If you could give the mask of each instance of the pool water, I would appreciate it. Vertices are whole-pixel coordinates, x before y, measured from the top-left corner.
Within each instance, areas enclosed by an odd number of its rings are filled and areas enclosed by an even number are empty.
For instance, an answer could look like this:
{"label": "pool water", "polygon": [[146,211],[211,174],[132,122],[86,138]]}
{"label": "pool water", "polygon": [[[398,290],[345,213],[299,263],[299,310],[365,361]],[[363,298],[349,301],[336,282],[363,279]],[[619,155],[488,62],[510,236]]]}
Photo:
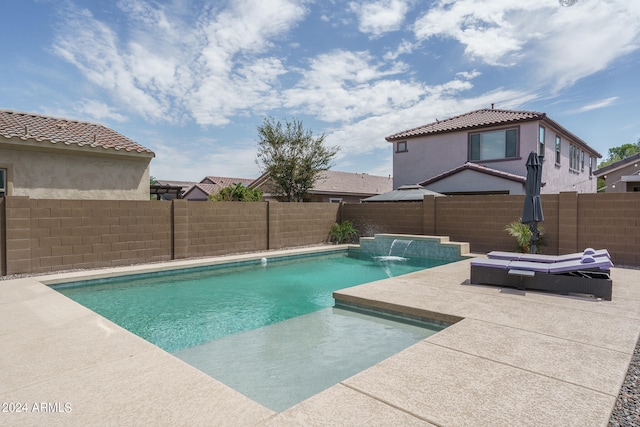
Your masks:
{"label": "pool water", "polygon": [[94,284],[53,286],[56,290],[165,350],[172,352],[247,330],[251,330],[333,306],[332,292],[339,289],[403,274],[445,263],[444,261],[425,260],[419,264],[412,262],[381,263],[372,259],[359,259],[343,253],[290,259],[282,261],[269,261],[265,267],[258,261],[246,266],[208,269],[198,271],[139,278],[115,278]]}
{"label": "pool water", "polygon": [[396,276],[447,263],[442,260],[378,260],[344,252],[332,253],[311,257],[289,257],[283,260],[273,259],[261,266],[260,260],[229,266],[200,268],[193,270],[97,280],[53,286],[56,290],[259,402],[276,411],[281,411],[328,387],[441,330],[443,326],[427,323],[418,325],[334,308],[333,291],[360,284]]}

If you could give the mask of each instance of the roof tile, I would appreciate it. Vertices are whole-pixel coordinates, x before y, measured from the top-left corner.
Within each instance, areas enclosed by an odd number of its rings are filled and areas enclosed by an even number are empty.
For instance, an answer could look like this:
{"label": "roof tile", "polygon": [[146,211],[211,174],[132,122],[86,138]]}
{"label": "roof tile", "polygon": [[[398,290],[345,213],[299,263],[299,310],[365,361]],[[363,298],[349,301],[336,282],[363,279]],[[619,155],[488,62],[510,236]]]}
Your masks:
{"label": "roof tile", "polygon": [[31,113],[17,112],[9,110],[0,110],[0,136],[9,139],[17,138],[24,141],[29,140],[54,144],[74,145],[80,147],[86,146],[110,150],[154,154],[152,151],[115,131],[99,124],[45,116]]}
{"label": "roof tile", "polygon": [[527,111],[506,110],[494,109],[481,109],[453,117],[443,120],[438,120],[432,123],[411,129],[386,137],[386,141],[392,141],[414,137],[457,131],[467,129],[477,128],[528,121],[535,120],[541,120],[546,117],[546,113]]}

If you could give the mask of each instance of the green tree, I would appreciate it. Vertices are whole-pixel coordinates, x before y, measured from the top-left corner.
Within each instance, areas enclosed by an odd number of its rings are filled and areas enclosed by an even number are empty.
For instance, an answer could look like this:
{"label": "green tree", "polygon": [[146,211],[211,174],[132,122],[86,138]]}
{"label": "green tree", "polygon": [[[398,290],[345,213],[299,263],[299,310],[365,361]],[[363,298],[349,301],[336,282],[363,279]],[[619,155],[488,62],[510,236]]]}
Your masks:
{"label": "green tree", "polygon": [[262,190],[245,187],[242,183],[238,183],[227,186],[218,193],[209,197],[210,200],[215,201],[261,201],[263,197],[263,193]]}
{"label": "green tree", "polygon": [[[640,138],[639,140],[634,144],[630,143],[624,144],[620,146],[611,148],[608,151],[608,157],[598,165],[599,169],[608,165],[624,159],[640,152]],[[603,190],[603,192],[606,187],[606,181],[602,178],[598,178],[597,188]]]}
{"label": "green tree", "polygon": [[324,147],[325,134],[315,137],[310,130],[304,129],[302,121],[294,119],[290,121],[285,119],[284,125],[272,118],[265,118],[262,125],[258,127],[258,147],[257,162],[263,173],[268,173],[271,184],[271,192],[287,201],[302,201],[308,192],[314,185],[320,173],[330,168],[332,160],[339,150],[339,147]]}

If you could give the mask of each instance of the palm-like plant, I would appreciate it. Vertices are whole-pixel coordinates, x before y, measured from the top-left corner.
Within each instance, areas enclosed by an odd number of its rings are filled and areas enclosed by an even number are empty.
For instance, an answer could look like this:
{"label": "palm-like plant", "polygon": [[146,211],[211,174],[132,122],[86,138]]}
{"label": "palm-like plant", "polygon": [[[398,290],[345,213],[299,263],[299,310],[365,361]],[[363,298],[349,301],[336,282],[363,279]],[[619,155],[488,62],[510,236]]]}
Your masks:
{"label": "palm-like plant", "polygon": [[[522,223],[520,218],[505,226],[505,230],[512,236],[516,238],[517,250],[522,253],[529,253],[531,249],[531,231],[528,225]],[[538,253],[546,245],[543,238],[544,230],[540,225],[538,228],[540,235],[537,245]]]}

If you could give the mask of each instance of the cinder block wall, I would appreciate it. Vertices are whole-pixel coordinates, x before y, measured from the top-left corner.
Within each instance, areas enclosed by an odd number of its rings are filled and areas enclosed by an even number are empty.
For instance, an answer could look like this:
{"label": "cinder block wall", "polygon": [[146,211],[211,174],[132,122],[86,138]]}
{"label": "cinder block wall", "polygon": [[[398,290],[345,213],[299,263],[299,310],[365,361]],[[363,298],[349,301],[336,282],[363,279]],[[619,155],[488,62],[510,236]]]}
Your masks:
{"label": "cinder block wall", "polygon": [[[426,198],[424,203],[401,203],[346,205],[343,214],[343,219],[353,221],[362,236],[372,236],[377,233],[398,233],[449,236],[451,240],[469,242],[471,251],[481,253],[493,250],[515,250],[515,240],[503,229],[507,224],[521,218],[524,196],[492,195],[488,196],[462,196]],[[545,220],[540,226],[544,229],[546,245],[544,253],[555,254],[580,251],[588,247],[607,248],[616,264],[640,266],[640,193],[604,194],[566,193],[541,195]],[[400,227],[397,223],[403,219],[413,223]],[[422,219],[415,218],[415,211],[423,209]]]}
{"label": "cinder block wall", "polygon": [[186,213],[188,220],[187,231],[188,249],[179,257],[201,257],[264,250],[268,249],[267,242],[267,203],[240,202],[184,202],[187,208]]}
{"label": "cinder block wall", "polygon": [[[29,243],[22,255],[22,260],[13,259],[8,262],[8,274],[27,272],[35,273],[77,268],[92,268],[118,266],[139,263],[170,260],[172,251],[171,204],[155,203],[140,201],[68,200],[24,199],[25,205],[21,210],[29,224]],[[16,209],[10,209],[7,213],[14,215]],[[15,243],[12,239],[10,247],[15,247]]]}
{"label": "cinder block wall", "polygon": [[[524,196],[518,195],[490,195],[486,196],[477,196],[443,197],[435,198],[436,208],[435,218],[436,224],[436,235],[448,235],[452,240],[469,242],[471,251],[481,253],[496,250],[512,251],[516,249],[515,239],[504,229],[508,224],[521,219],[524,200]],[[546,246],[544,253],[557,253],[558,245],[558,195],[542,195],[542,202],[545,220],[540,226],[544,231]]]}
{"label": "cinder block wall", "polygon": [[423,203],[366,203],[364,204],[347,204],[343,205],[342,220],[350,220],[359,231],[361,236],[371,236],[381,233],[424,234],[423,229]]}
{"label": "cinder block wall", "polygon": [[9,197],[0,201],[0,261],[2,275],[25,273],[43,273],[78,268],[95,268],[265,250],[327,242],[330,226],[338,220],[341,205],[325,203],[288,203],[188,202],[182,199],[169,202],[148,201],[64,200],[30,199],[26,197]]}
{"label": "cinder block wall", "polygon": [[330,229],[333,224],[339,221],[342,207],[350,206],[334,203],[288,203],[268,202],[269,228],[269,248],[274,249],[315,244],[328,242]]}
{"label": "cinder block wall", "polygon": [[640,266],[640,193],[606,193],[604,194],[589,194],[579,195],[577,207],[578,212],[577,233],[577,244],[579,248],[586,247],[602,247],[608,249],[612,256],[614,263]]}
{"label": "cinder block wall", "polygon": [[[471,251],[481,253],[493,250],[513,250],[516,242],[503,228],[522,215],[523,196],[465,196],[430,198],[423,203],[345,204],[314,203],[234,202],[201,203],[178,200],[172,202],[142,201],[35,200],[17,196],[0,199],[0,273],[4,275],[20,273],[41,273],[77,268],[94,268],[292,247],[326,242],[331,225],[342,220],[352,220],[362,237],[382,233],[420,234],[448,236],[454,241],[469,242]],[[563,193],[542,196],[545,219],[543,223],[547,245],[545,253],[554,254],[577,251],[589,247],[609,249],[615,264],[640,266],[640,193],[598,194]]]}

